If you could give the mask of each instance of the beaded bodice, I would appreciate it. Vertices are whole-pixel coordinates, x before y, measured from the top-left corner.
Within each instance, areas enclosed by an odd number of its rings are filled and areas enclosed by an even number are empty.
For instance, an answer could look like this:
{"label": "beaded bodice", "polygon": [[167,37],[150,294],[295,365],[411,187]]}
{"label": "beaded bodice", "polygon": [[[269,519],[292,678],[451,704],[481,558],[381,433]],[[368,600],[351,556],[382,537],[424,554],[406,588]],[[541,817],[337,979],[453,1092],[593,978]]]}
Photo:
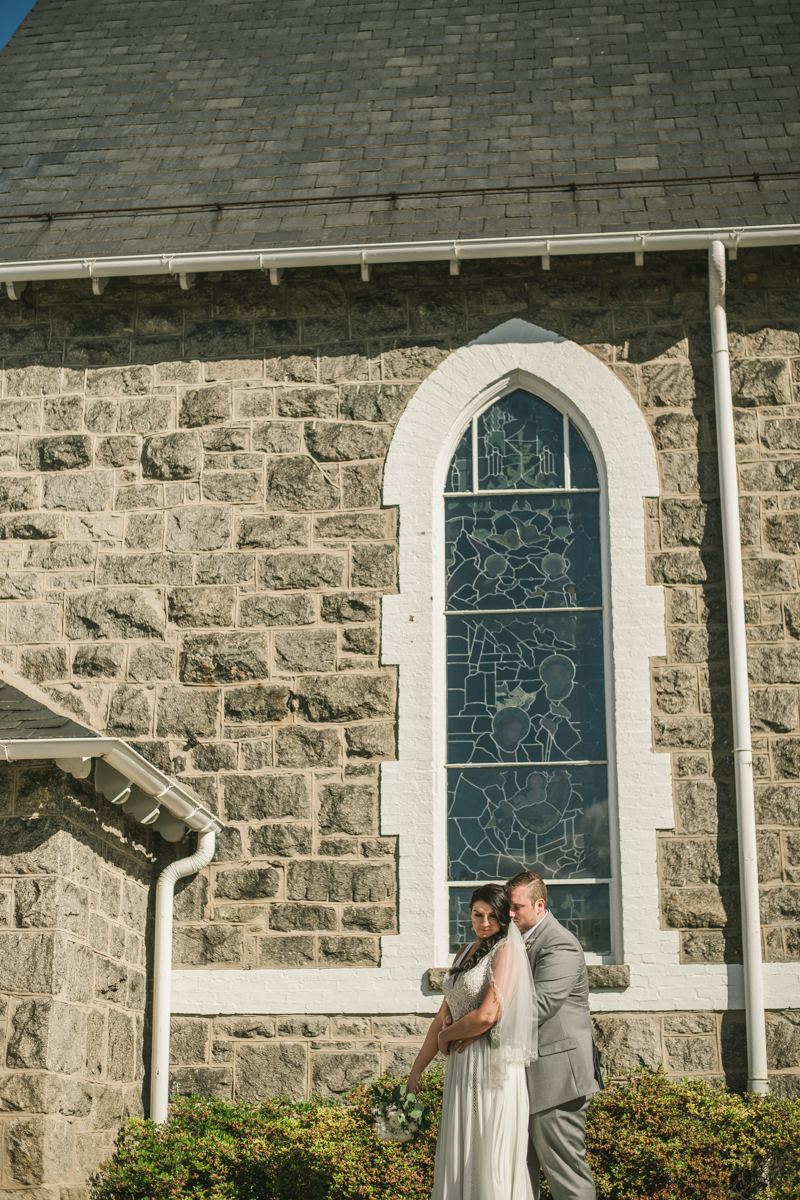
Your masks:
{"label": "beaded bodice", "polygon": [[454,976],[447,974],[443,982],[443,989],[454,1023],[481,1005],[488,984],[491,962],[497,947],[496,946],[472,968]]}

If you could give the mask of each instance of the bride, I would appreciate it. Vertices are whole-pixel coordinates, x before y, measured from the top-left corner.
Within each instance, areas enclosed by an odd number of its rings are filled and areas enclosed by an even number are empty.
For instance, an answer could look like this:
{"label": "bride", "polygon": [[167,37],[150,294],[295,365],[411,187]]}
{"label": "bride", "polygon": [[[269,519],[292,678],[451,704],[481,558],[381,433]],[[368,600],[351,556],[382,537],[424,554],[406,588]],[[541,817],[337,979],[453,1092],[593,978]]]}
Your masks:
{"label": "bride", "polygon": [[534,1200],[527,1165],[529,1106],[525,1069],[536,1057],[537,1022],[532,978],[522,937],[510,919],[509,904],[504,888],[490,883],[473,891],[470,903],[471,920],[477,941],[459,951],[444,981],[445,1000],[430,1027],[408,1079],[408,1090],[416,1094],[423,1071],[439,1050],[448,1056],[431,1200]]}

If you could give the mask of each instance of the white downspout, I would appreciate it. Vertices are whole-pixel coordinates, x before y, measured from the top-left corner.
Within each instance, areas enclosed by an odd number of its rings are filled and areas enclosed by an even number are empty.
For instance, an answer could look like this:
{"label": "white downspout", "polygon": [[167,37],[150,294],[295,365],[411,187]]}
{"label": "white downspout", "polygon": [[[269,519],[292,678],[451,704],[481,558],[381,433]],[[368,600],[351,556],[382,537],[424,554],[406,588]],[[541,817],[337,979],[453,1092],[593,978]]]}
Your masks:
{"label": "white downspout", "polygon": [[157,1123],[165,1123],[168,1112],[169,1080],[169,1056],[171,1005],[172,938],[174,890],[177,880],[203,869],[212,860],[215,849],[216,833],[211,831],[198,834],[197,851],[192,855],[172,863],[161,872],[156,888],[153,1015],[151,1065],[151,1091],[150,1118]]}
{"label": "white downspout", "polygon": [[726,591],[731,682],[733,737],[737,814],[748,1065],[748,1092],[766,1093],[769,1089],[768,1079],[759,900],[757,848],[750,720],[747,653],[742,571],[737,472],[725,302],[726,276],[725,247],[721,241],[713,241],[709,248],[709,296]]}

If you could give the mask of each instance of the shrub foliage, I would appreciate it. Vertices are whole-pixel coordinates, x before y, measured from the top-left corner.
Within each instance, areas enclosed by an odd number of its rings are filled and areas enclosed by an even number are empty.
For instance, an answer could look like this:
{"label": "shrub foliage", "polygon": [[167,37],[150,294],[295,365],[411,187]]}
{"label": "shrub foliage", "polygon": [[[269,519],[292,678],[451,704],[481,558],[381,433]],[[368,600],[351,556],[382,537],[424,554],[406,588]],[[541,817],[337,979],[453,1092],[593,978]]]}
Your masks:
{"label": "shrub foliage", "polygon": [[[418,1097],[432,1110],[432,1123],[409,1144],[384,1143],[374,1134],[372,1110],[381,1089],[393,1084],[386,1078],[354,1090],[346,1105],[320,1100],[297,1104],[278,1098],[254,1106],[191,1097],[175,1100],[165,1126],[133,1120],[121,1131],[115,1154],[94,1180],[95,1200],[388,1200],[429,1200],[444,1072],[436,1067],[424,1076]],[[641,1071],[630,1076],[625,1085],[598,1094],[591,1107],[587,1129],[587,1153],[597,1181],[598,1198],[625,1200],[800,1200],[800,1103],[773,1097],[739,1096],[701,1080],[671,1081],[661,1072]]]}

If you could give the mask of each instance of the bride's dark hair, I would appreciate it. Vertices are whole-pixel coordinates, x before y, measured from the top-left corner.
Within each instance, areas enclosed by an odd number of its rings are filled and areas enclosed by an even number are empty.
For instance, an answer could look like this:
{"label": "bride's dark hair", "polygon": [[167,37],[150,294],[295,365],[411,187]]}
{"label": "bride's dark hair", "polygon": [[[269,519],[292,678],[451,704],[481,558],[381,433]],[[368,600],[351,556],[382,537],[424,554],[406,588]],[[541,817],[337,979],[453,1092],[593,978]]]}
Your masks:
{"label": "bride's dark hair", "polygon": [[450,975],[456,975],[471,969],[503,939],[507,936],[511,919],[509,902],[505,888],[496,884],[487,884],[475,889],[470,898],[470,913],[475,903],[482,902],[489,904],[500,927],[496,933],[480,942],[477,948],[462,966],[450,967]]}

